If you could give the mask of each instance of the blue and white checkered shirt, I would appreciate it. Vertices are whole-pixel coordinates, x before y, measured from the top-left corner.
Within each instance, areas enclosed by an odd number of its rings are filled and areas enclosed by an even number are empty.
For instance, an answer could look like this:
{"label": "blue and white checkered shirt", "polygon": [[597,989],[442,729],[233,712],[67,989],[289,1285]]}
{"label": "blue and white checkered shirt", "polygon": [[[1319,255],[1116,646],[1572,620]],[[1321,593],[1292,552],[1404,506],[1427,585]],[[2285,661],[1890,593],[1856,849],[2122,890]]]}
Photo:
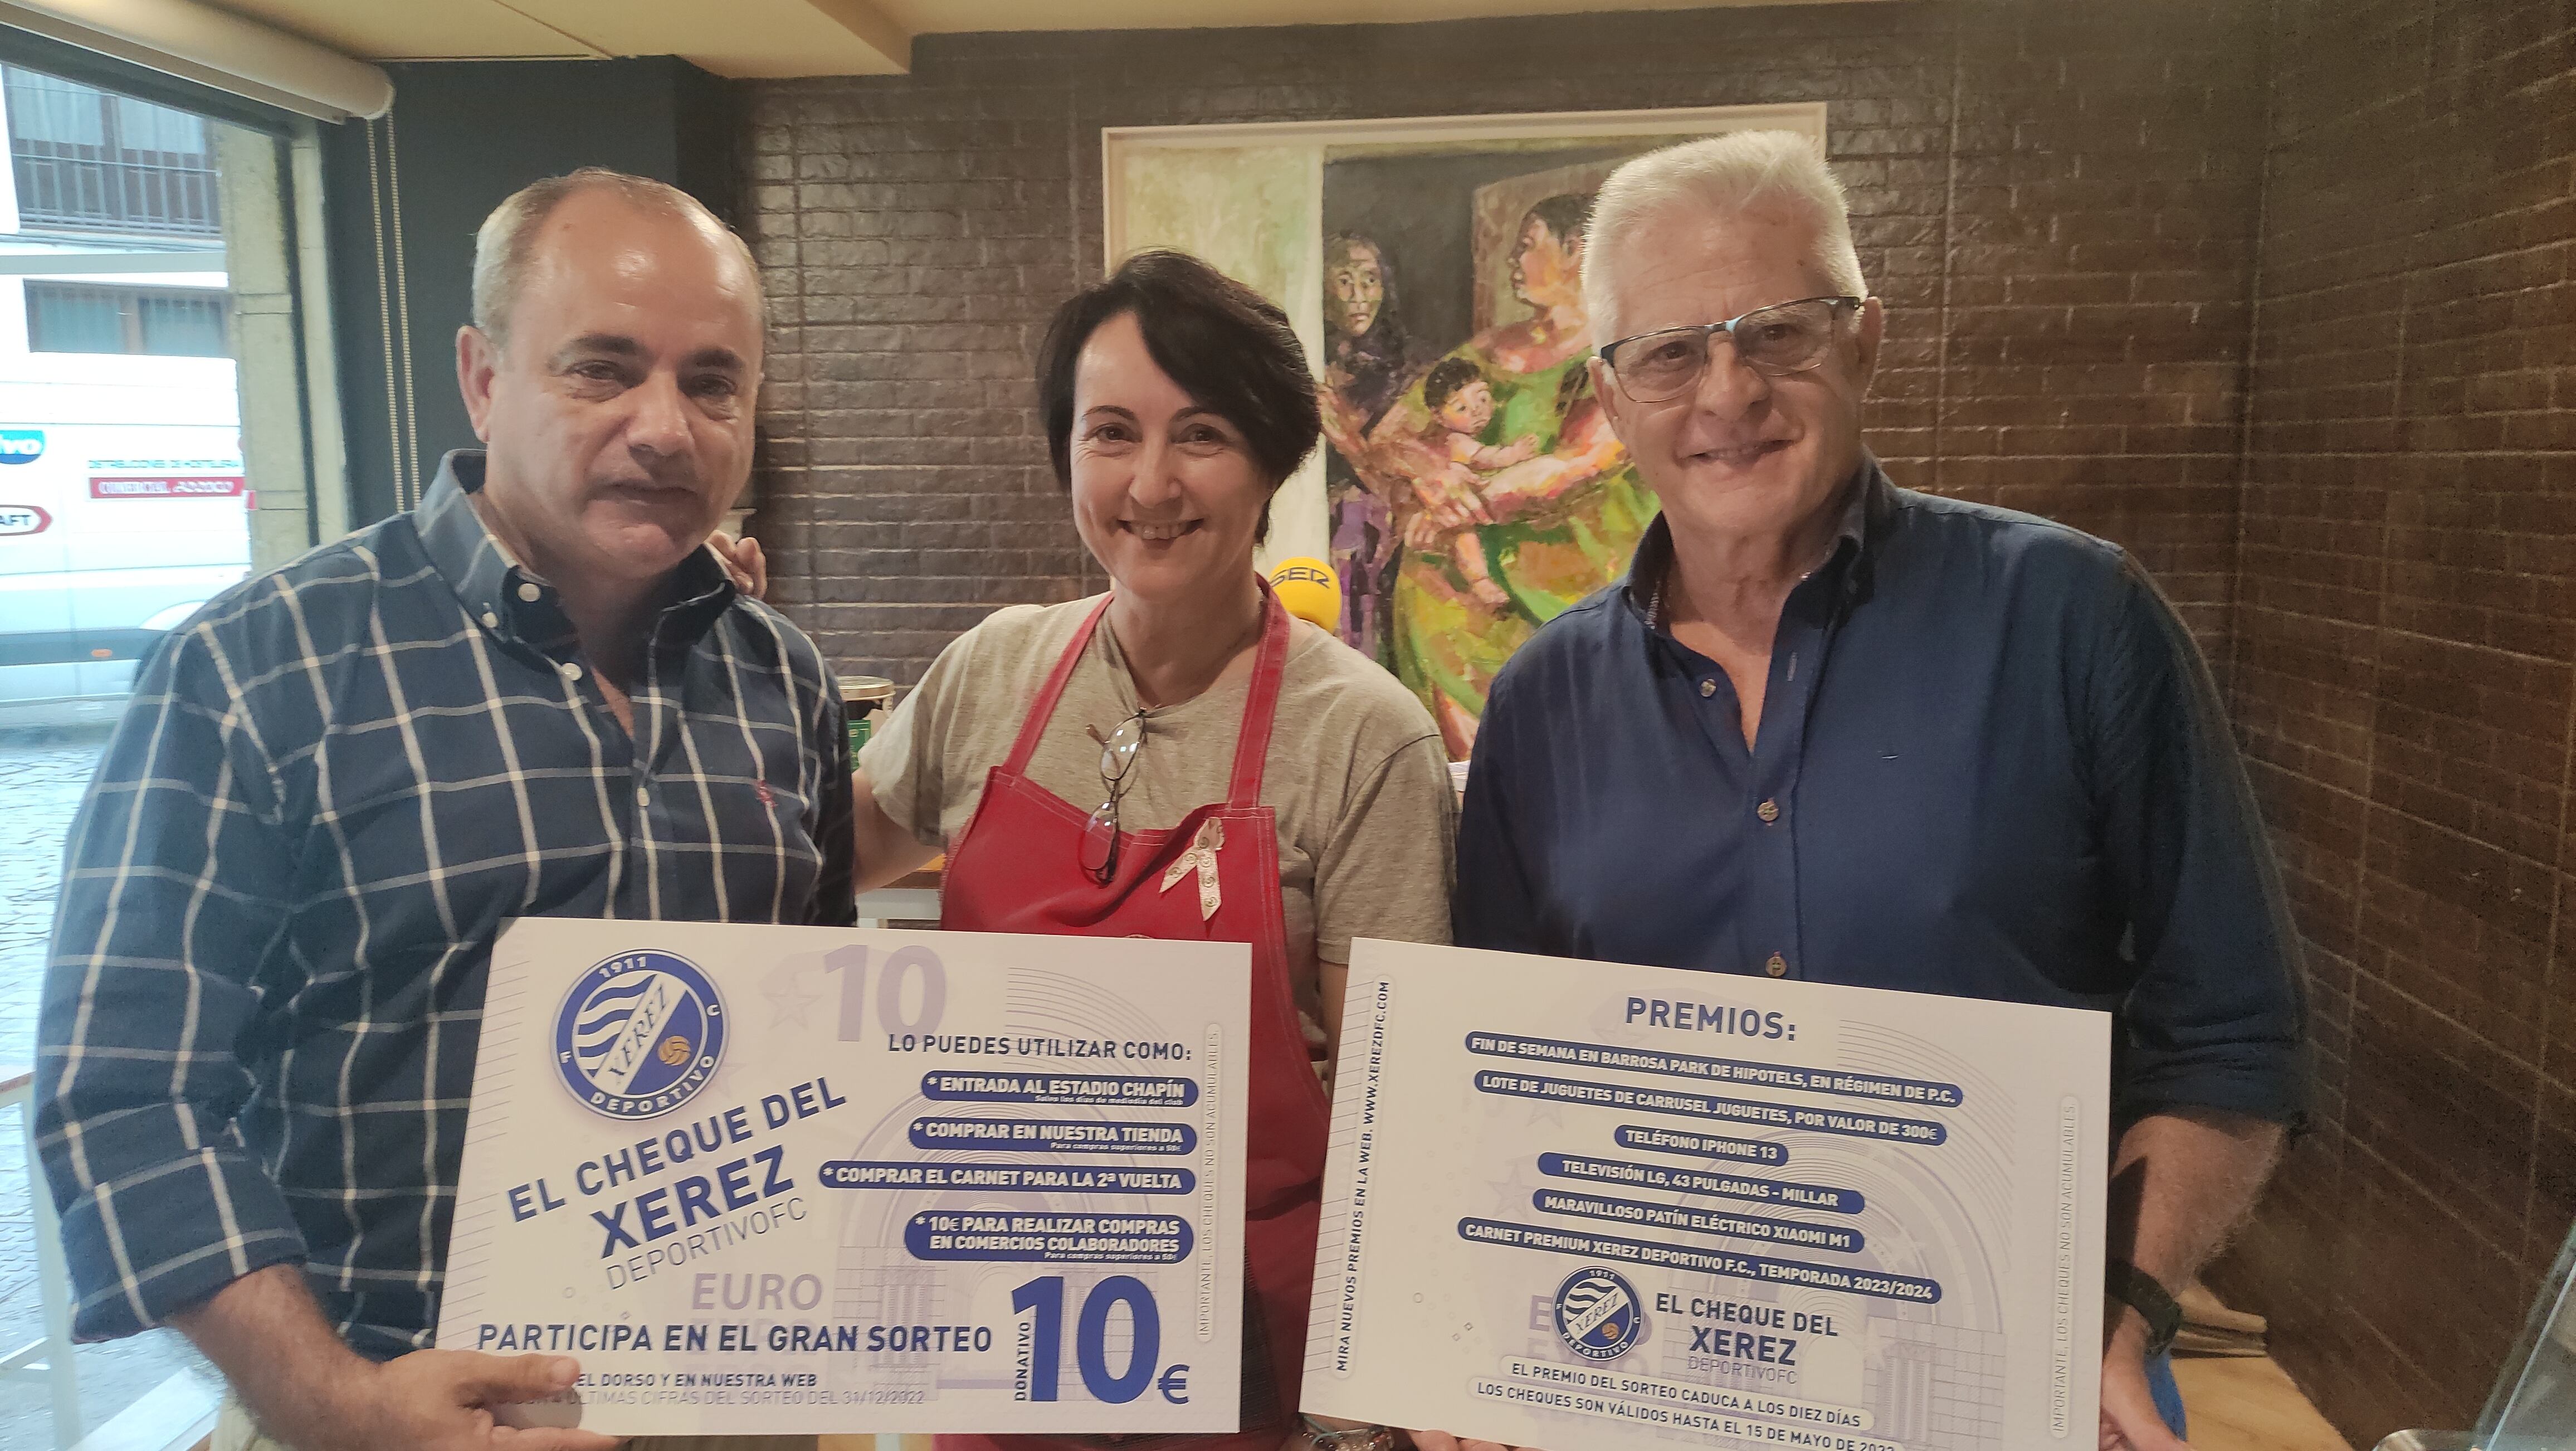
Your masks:
{"label": "blue and white checkered shirt", "polygon": [[38,1130],[75,1286],[81,1339],[133,1334],[269,1264],[301,1261],[326,1313],[358,1351],[381,1359],[430,1343],[464,1132],[490,950],[507,920],[529,915],[841,924],[853,921],[850,764],[836,682],[812,642],[775,612],[738,594],[707,550],[683,563],[631,693],[635,734],[621,728],[585,667],[554,589],[513,562],[487,533],[467,497],[482,482],[481,454],[452,453],[419,507],[226,592],[152,652],[71,834],[39,1029]]}

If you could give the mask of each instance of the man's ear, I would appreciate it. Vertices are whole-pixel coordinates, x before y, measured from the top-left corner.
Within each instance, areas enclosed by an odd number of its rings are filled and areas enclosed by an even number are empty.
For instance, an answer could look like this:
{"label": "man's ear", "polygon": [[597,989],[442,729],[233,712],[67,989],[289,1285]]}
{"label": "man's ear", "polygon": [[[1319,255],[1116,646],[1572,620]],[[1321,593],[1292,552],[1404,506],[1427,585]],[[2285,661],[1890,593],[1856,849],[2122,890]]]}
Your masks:
{"label": "man's ear", "polygon": [[1865,395],[1873,379],[1883,339],[1885,316],[1880,300],[1874,296],[1864,299],[1860,310],[1857,334],[1857,379],[1861,393]]}
{"label": "man's ear", "polygon": [[1606,363],[1596,354],[1587,359],[1586,364],[1595,395],[1623,447],[1628,443],[1625,429],[1624,410],[1629,400],[1619,391],[1615,375]]}
{"label": "man's ear", "polygon": [[479,441],[489,443],[487,423],[490,410],[494,377],[500,361],[499,350],[487,336],[473,325],[461,326],[456,337],[458,382],[472,428]]}

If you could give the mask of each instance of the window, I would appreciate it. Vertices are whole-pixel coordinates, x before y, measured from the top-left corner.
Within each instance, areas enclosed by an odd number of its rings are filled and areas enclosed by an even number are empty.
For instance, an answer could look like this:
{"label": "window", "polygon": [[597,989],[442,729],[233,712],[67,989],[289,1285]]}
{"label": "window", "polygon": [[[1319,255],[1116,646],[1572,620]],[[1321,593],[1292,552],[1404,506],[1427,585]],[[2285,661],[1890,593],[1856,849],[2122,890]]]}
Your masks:
{"label": "window", "polygon": [[15,67],[4,68],[9,140],[23,229],[212,238],[220,234],[216,173],[205,122],[198,116]]}
{"label": "window", "polygon": [[[76,65],[83,84],[0,64],[0,203],[17,181],[24,228],[0,205],[0,248],[24,270],[0,278],[0,554],[0,1065],[31,1063],[63,840],[143,659],[173,626],[243,577],[346,531],[338,410],[327,328],[318,128],[219,100],[203,115],[171,108],[185,88],[98,54],[55,54],[0,23],[0,57]],[[69,1288],[36,1248],[41,1223],[20,1170],[0,1180],[0,1359],[52,1367],[0,1376],[0,1451],[100,1443],[172,1451],[195,1444],[223,1398],[222,1378],[171,1329],[108,1345],[74,1347],[45,1333]],[[24,1163],[27,1074],[0,1067],[0,1168]],[[274,422],[245,430],[245,413]]]}
{"label": "window", "polygon": [[31,280],[25,284],[30,352],[229,357],[227,294],[222,290],[166,287],[122,286]]}

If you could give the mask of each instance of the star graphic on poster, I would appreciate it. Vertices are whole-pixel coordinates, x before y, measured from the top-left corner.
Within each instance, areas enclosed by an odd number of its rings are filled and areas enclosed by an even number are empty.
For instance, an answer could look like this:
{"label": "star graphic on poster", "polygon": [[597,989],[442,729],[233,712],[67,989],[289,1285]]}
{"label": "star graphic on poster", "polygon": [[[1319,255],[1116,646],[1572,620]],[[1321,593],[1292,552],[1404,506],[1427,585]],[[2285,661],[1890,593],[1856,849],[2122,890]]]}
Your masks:
{"label": "star graphic on poster", "polygon": [[1870,1245],[1879,1264],[1893,1271],[1910,1272],[1923,1266],[1928,1258],[1923,1244],[1911,1228],[1901,1223],[1890,1222],[1883,1228],[1873,1227],[1870,1232]]}
{"label": "star graphic on poster", "polygon": [[762,991],[773,1006],[772,1027],[781,1026],[809,1017],[814,1006],[824,998],[827,982],[827,975],[821,954],[805,953],[782,958],[763,981]]}
{"label": "star graphic on poster", "polygon": [[1565,1104],[1550,1100],[1536,1100],[1494,1093],[1488,1100],[1490,1117],[1508,1120],[1516,1115],[1523,1129],[1547,1128],[1562,1129],[1566,1126]]}
{"label": "star graphic on poster", "polygon": [[1514,1218],[1534,1213],[1533,1196],[1541,1188],[1548,1187],[1549,1181],[1537,1171],[1534,1160],[1526,1158],[1514,1158],[1509,1179],[1499,1184],[1489,1182],[1487,1187],[1496,1202],[1491,1211],[1499,1217]]}

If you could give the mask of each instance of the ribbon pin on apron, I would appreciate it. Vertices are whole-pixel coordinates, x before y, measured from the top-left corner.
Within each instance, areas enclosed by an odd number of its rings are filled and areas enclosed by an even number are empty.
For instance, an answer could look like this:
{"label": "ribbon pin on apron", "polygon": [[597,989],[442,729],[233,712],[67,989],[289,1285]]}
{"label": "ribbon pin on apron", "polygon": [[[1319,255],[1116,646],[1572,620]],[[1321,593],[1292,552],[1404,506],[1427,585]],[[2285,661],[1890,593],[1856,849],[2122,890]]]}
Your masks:
{"label": "ribbon pin on apron", "polygon": [[1197,875],[1199,900],[1202,920],[1212,919],[1222,904],[1217,854],[1224,841],[1224,820],[1212,817],[1204,821],[1189,849],[1169,866],[1162,879],[1160,891],[1168,892],[1192,871]]}

